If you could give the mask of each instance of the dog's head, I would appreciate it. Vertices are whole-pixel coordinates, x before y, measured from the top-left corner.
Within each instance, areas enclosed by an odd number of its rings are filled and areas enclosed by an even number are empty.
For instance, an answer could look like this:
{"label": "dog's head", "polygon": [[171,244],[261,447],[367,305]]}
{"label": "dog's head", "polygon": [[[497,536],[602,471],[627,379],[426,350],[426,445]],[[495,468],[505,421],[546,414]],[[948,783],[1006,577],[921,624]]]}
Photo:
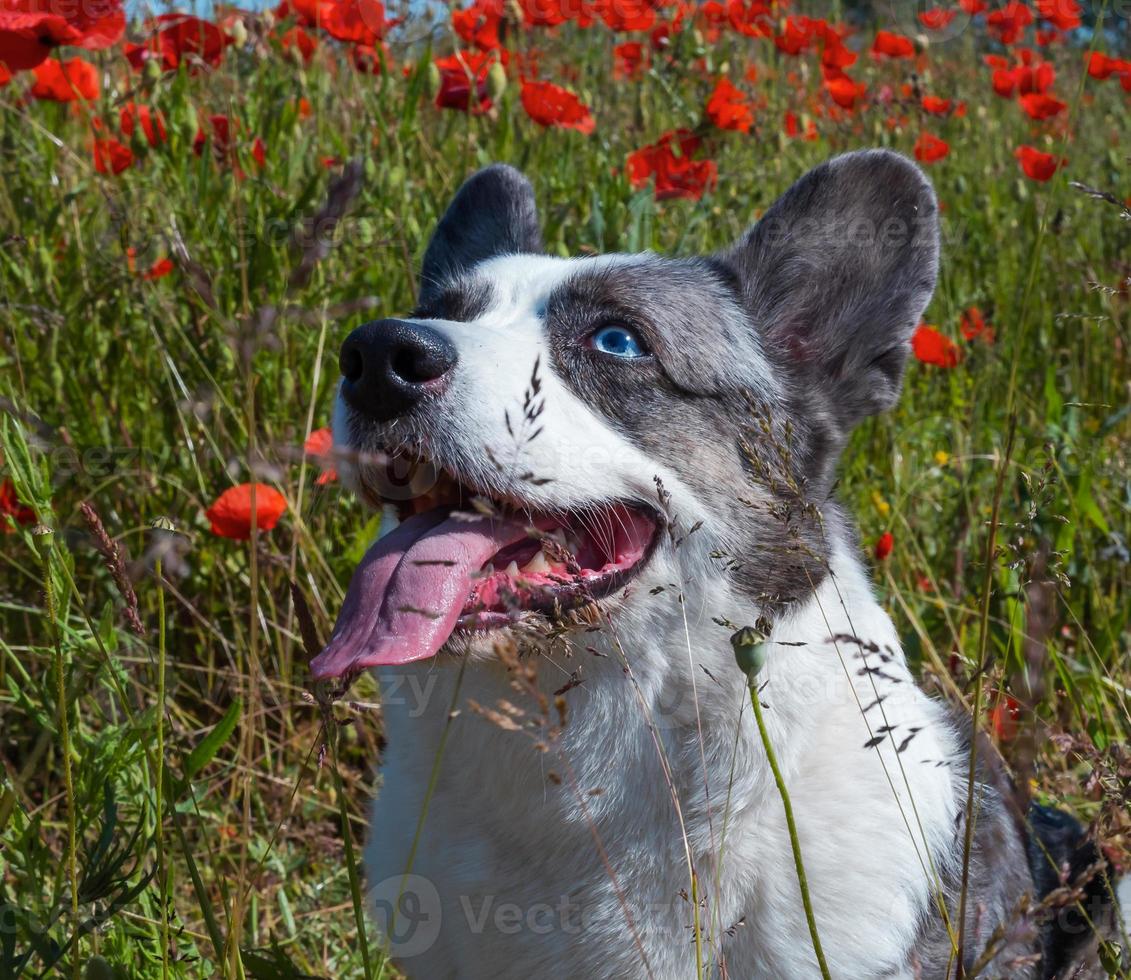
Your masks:
{"label": "dog's head", "polygon": [[[482,638],[468,647],[488,651],[493,630],[608,612],[631,616],[673,583],[686,590],[726,587],[764,608],[807,594],[822,574],[826,548],[821,508],[830,490],[837,457],[853,425],[897,400],[911,335],[935,285],[937,261],[937,208],[930,185],[916,166],[890,152],[870,151],[837,157],[805,175],[732,247],[706,258],[665,258],[650,254],[565,259],[544,255],[533,193],[526,179],[509,166],[490,166],[465,182],[435,232],[424,258],[417,309],[407,318],[376,321],[356,329],[343,344],[335,436],[345,478],[373,504],[397,498],[400,524],[372,546],[355,575],[331,643],[312,665],[316,678],[349,674],[365,666],[402,663],[435,655],[453,634]],[[387,475],[407,463],[415,467],[415,478],[392,485]]]}

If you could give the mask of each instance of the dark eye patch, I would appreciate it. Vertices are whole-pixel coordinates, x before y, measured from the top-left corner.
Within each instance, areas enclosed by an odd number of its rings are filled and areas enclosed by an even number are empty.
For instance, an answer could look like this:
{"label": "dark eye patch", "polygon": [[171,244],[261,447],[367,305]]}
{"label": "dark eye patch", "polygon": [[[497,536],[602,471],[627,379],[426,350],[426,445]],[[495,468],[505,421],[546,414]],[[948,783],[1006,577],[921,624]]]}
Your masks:
{"label": "dark eye patch", "polygon": [[628,278],[611,272],[602,271],[579,273],[554,289],[547,302],[545,321],[555,343],[579,342],[595,330],[605,325],[616,324],[628,327],[640,334],[652,350],[656,350],[657,333],[654,327],[642,313],[640,303],[635,295],[636,289]]}
{"label": "dark eye patch", "polygon": [[490,307],[494,297],[494,289],[490,280],[467,276],[446,283],[438,292],[430,292],[427,299],[416,307],[410,316],[416,319],[432,319],[462,322],[470,322],[485,314]]}

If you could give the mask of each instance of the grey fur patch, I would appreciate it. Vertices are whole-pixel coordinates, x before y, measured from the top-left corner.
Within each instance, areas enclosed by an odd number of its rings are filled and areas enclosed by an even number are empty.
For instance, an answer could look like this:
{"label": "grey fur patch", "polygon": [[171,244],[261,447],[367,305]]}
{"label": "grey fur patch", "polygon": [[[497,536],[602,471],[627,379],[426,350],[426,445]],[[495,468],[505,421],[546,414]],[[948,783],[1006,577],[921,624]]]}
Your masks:
{"label": "grey fur patch", "polygon": [[490,307],[494,297],[493,285],[488,279],[464,275],[443,283],[428,291],[427,297],[416,307],[411,316],[416,319],[430,319],[463,322],[471,322],[484,315]]}
{"label": "grey fur patch", "polygon": [[[1097,958],[1098,938],[1114,934],[1115,912],[1104,870],[1090,875],[1086,856],[1099,857],[1082,828],[1063,812],[1034,808],[1027,819],[1019,810],[1012,782],[996,749],[979,733],[976,771],[975,819],[969,867],[964,969],[988,980],[1099,980],[1107,975]],[[956,976],[951,938],[939,910],[933,904],[923,910],[923,924],[908,966],[913,975],[927,980]],[[956,934],[961,891],[965,825],[962,820],[954,827],[954,836],[937,869],[953,930]],[[1086,917],[1081,915],[1075,902],[1040,904],[1047,894],[1059,885],[1080,886]],[[960,736],[959,760],[969,757],[970,719],[955,712],[952,721]],[[955,793],[965,802],[967,791],[965,771],[956,770]],[[1050,839],[1042,826],[1052,819],[1065,832],[1056,840]],[[1064,867],[1051,877],[1036,855]]]}
{"label": "grey fur patch", "polygon": [[533,191],[527,179],[518,171],[508,165],[496,164],[474,173],[460,188],[434,232],[423,259],[418,302],[426,307],[437,300],[436,293],[477,263],[494,256],[512,253],[540,253],[542,249],[541,233]]}

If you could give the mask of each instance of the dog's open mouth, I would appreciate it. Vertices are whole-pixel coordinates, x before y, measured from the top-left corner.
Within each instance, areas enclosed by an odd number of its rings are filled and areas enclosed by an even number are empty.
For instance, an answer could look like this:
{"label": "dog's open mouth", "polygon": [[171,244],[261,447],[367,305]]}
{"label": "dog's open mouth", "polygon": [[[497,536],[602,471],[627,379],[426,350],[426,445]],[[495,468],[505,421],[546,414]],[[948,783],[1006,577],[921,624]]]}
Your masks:
{"label": "dog's open mouth", "polygon": [[401,664],[434,656],[456,630],[488,630],[512,624],[532,614],[555,616],[602,598],[623,587],[645,565],[658,538],[659,517],[646,507],[613,501],[574,512],[540,512],[518,508],[511,502],[477,496],[446,475],[437,490],[401,509],[402,522],[372,545],[354,574],[330,641],[310,665],[316,680],[351,675],[367,667]]}

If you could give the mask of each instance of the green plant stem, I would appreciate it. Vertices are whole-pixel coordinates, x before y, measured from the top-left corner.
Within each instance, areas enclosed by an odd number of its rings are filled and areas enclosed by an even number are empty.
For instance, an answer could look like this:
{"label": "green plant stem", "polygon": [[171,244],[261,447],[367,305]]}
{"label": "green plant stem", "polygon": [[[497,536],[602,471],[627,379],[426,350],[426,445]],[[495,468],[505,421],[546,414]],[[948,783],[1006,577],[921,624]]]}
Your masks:
{"label": "green plant stem", "polygon": [[170,898],[168,867],[166,860],[163,835],[164,799],[163,793],[164,773],[164,722],[166,706],[166,617],[161,558],[159,554],[155,561],[155,575],[157,583],[158,619],[157,706],[156,731],[156,797],[155,842],[160,903],[161,955],[163,980],[167,980],[169,973],[169,957],[170,941],[169,920],[167,904]]}
{"label": "green plant stem", "polygon": [[970,753],[967,761],[968,771],[966,775],[966,835],[962,850],[962,885],[958,901],[958,945],[955,978],[961,980],[966,974],[963,957],[966,940],[966,894],[969,888],[970,872],[970,853],[974,845],[974,827],[977,816],[974,812],[974,793],[977,785],[978,735],[978,718],[982,713],[982,692],[986,669],[986,653],[990,639],[990,597],[993,592],[994,553],[998,547],[998,523],[1001,510],[1001,497],[1013,447],[1013,436],[1018,418],[1010,415],[1009,429],[1005,438],[1005,450],[994,486],[992,510],[990,516],[990,533],[986,537],[985,566],[982,579],[982,609],[978,624],[978,649],[977,672],[974,678],[974,702],[970,710]]}
{"label": "green plant stem", "polygon": [[757,728],[782,801],[805,915],[822,980],[832,980],[823,952],[813,910],[798,836],[789,794],[779,767],[765,724],[755,679],[752,675],[748,680]]}
{"label": "green plant stem", "polygon": [[337,745],[337,729],[329,719],[325,738],[330,747],[332,762],[332,769],[342,830],[347,871],[365,978],[371,980],[375,977],[371,960],[366,931],[365,906],[362,894],[349,817],[346,792],[340,772]]}
{"label": "green plant stem", "polygon": [[970,861],[976,817],[974,810],[979,719],[982,708],[982,700],[988,643],[990,598],[992,592],[997,533],[1005,475],[1010,463],[1014,437],[1016,416],[1009,418],[1004,454],[997,473],[985,553],[980,615],[978,655],[972,706],[967,782],[966,816],[961,887],[959,903],[957,961],[954,978],[961,980],[965,977],[964,952]]}
{"label": "green plant stem", "polygon": [[[79,896],[77,858],[77,827],[76,804],[71,759],[71,746],[64,658],[58,621],[58,611],[52,577],[52,532],[41,535],[45,601],[49,626],[52,636],[54,677],[56,686],[57,722],[60,736],[67,815],[67,868],[70,892],[72,928],[77,928],[79,921]],[[72,958],[72,975],[77,979],[80,974],[80,948],[76,945]]]}

